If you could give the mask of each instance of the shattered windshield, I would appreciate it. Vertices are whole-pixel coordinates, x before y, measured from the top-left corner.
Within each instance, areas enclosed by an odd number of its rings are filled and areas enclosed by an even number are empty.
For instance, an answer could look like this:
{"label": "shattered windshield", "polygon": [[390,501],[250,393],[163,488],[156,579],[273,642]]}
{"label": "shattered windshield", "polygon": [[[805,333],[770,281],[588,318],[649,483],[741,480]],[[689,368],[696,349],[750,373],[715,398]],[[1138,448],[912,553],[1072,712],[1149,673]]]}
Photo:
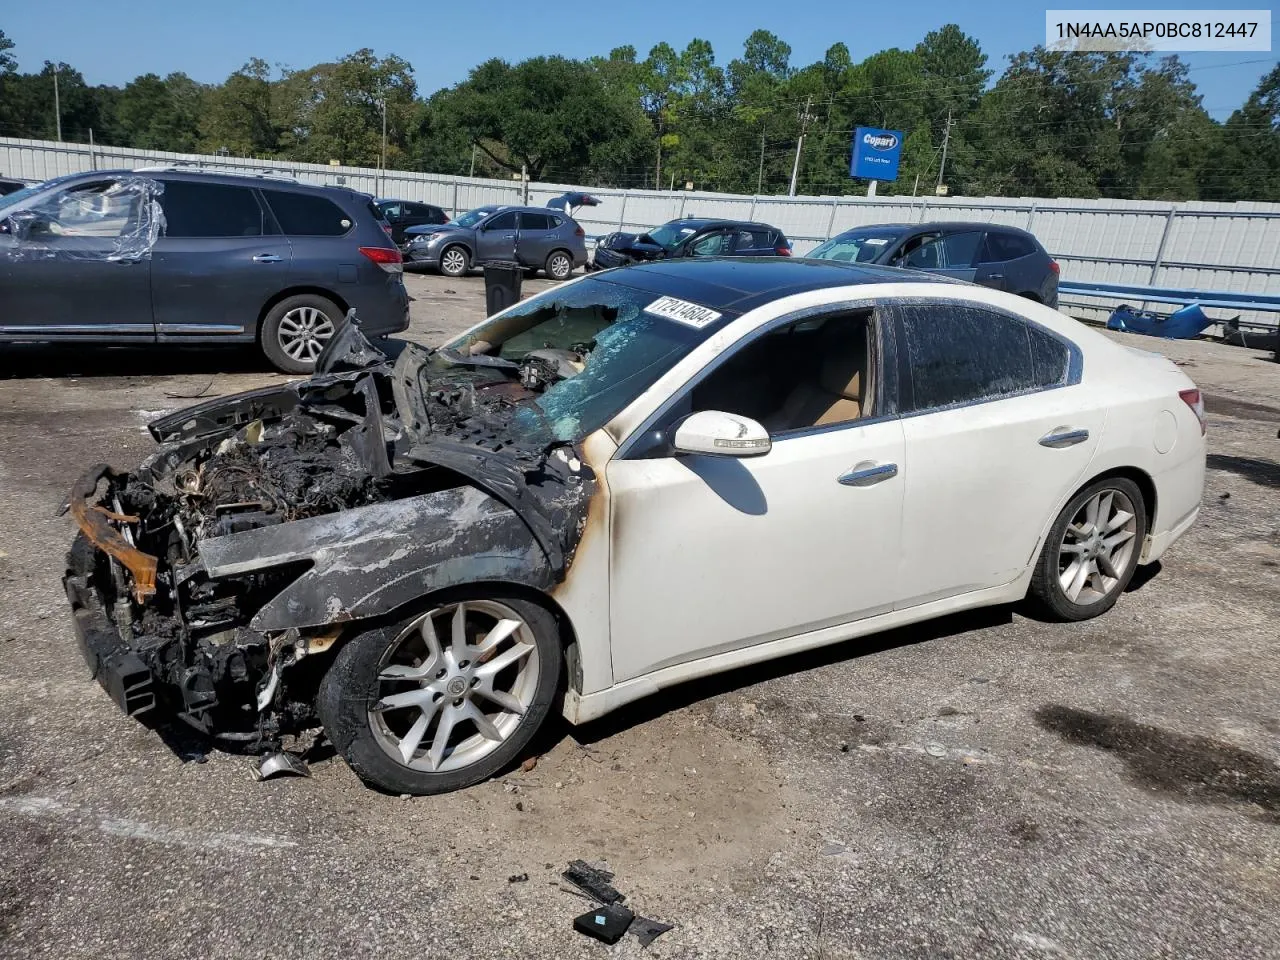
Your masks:
{"label": "shattered windshield", "polygon": [[[532,399],[519,405],[511,420],[517,431],[534,440],[577,441],[606,424],[709,334],[708,324],[721,315],[705,308],[605,279],[588,278],[529,299],[446,345],[439,353],[447,363],[499,369],[531,391]],[[681,314],[671,304],[683,305],[685,319],[670,319]],[[701,316],[692,321],[687,316],[701,311]],[[648,311],[662,309],[666,316]]]}
{"label": "shattered windshield", "polygon": [[669,252],[675,248],[681,242],[695,232],[694,228],[673,223],[668,223],[660,226],[647,233],[648,238]]}
{"label": "shattered windshield", "polygon": [[469,227],[473,226],[485,217],[494,212],[498,208],[494,207],[483,207],[468,211],[455,219],[454,224],[461,227]]}

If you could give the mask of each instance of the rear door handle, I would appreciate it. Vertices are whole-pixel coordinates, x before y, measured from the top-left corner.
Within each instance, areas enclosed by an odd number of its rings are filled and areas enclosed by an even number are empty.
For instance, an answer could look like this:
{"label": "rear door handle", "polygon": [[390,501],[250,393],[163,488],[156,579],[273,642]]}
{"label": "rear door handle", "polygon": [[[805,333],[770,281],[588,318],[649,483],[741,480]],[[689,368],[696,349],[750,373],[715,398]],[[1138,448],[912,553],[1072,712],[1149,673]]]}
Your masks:
{"label": "rear door handle", "polygon": [[893,463],[878,464],[868,461],[856,465],[853,469],[838,478],[839,483],[846,486],[867,487],[889,479],[898,474],[898,465]]}
{"label": "rear door handle", "polygon": [[275,263],[282,262],[282,257],[274,254],[259,254],[252,257],[252,261],[259,263]]}
{"label": "rear door handle", "polygon": [[1040,445],[1056,449],[1068,447],[1084,442],[1089,438],[1089,431],[1085,429],[1071,429],[1064,427],[1058,428],[1039,439]]}

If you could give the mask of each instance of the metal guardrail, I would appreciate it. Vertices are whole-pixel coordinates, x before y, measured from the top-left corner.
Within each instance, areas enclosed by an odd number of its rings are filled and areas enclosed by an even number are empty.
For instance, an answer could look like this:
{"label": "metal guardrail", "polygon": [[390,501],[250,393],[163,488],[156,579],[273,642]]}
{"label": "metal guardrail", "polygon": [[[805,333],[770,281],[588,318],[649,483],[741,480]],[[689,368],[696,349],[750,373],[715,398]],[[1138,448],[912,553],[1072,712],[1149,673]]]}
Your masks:
{"label": "metal guardrail", "polygon": [[1060,294],[1104,297],[1118,299],[1135,299],[1149,302],[1186,305],[1195,303],[1205,307],[1280,313],[1280,296],[1274,296],[1224,291],[1202,291],[1185,289],[1070,281],[1061,281],[1058,288]]}

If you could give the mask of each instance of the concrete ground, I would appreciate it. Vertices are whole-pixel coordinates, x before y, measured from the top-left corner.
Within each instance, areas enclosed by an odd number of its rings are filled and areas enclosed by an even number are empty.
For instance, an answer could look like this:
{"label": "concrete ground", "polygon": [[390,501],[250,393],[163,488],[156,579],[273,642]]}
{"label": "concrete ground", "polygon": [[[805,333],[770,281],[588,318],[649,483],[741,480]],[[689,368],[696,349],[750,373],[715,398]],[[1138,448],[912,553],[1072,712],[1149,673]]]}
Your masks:
{"label": "concrete ground", "polygon": [[[177,755],[154,733],[123,716],[91,681],[76,649],[59,578],[72,522],[53,516],[75,475],[97,460],[132,466],[152,446],[142,427],[155,413],[278,379],[247,354],[2,349],[0,356],[0,670],[0,956],[32,958],[640,957],[635,937],[608,949],[571,931],[571,919],[588,905],[554,884],[570,859],[607,860],[634,909],[677,926],[647,949],[654,958],[1275,958],[1280,940],[1280,499],[1280,367],[1251,352],[1215,344],[1125,340],[1176,358],[1209,395],[1210,467],[1201,522],[1107,617],[1080,625],[1047,625],[1008,610],[951,618],[688,685],[577,731],[557,722],[536,768],[450,796],[404,800],[365,789],[337,757],[313,764],[313,778],[254,783],[246,758],[212,752],[205,762]],[[412,276],[413,338],[433,343],[481,317],[481,280]]]}

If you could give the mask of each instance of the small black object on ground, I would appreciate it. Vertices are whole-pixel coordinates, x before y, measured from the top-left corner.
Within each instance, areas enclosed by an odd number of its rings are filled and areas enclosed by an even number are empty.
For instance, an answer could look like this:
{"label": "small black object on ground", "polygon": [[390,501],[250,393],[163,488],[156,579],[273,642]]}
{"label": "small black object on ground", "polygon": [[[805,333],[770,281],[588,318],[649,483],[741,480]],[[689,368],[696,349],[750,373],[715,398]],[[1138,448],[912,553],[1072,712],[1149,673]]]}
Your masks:
{"label": "small black object on ground", "polygon": [[[600,903],[600,907],[575,918],[573,927],[580,932],[608,944],[614,944],[628,931],[635,935],[643,947],[647,947],[660,935],[672,929],[674,925],[666,924],[637,914],[620,904],[626,898],[612,884],[615,875],[605,869],[594,867],[582,860],[574,860],[561,875],[591,899]],[[568,892],[575,892],[567,888],[561,888]]]}
{"label": "small black object on ground", "polygon": [[626,932],[631,925],[635,915],[632,911],[616,903],[609,903],[597,909],[581,915],[574,919],[575,929],[606,944],[615,944]]}

